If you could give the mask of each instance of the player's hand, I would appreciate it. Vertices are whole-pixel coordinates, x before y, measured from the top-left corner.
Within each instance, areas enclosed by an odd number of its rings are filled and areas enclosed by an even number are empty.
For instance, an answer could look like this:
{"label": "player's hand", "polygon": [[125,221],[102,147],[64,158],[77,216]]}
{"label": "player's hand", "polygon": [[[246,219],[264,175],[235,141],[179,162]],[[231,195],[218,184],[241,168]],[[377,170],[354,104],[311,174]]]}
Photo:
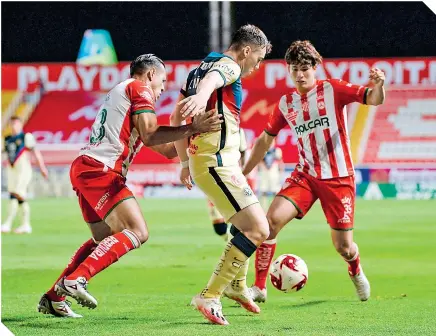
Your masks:
{"label": "player's hand", "polygon": [[194,132],[196,133],[215,132],[221,130],[221,124],[223,121],[219,115],[216,110],[209,110],[208,112],[202,113],[198,115],[193,119],[192,126],[194,128]]}
{"label": "player's hand", "polygon": [[193,186],[190,174],[190,171],[189,167],[187,168],[182,168],[180,174],[180,179],[181,183],[185,185],[188,189],[189,190],[191,190]]}
{"label": "player's hand", "polygon": [[178,105],[184,105],[180,112],[183,118],[193,117],[205,111],[206,106],[207,102],[207,98],[204,97],[198,94],[191,96],[184,99],[179,102]]}
{"label": "player's hand", "polygon": [[41,169],[41,173],[43,177],[47,180],[48,178],[48,171],[45,167]]}
{"label": "player's hand", "polygon": [[385,75],[383,71],[377,68],[372,68],[370,71],[370,75],[369,77],[372,83],[374,83],[374,85],[377,85],[382,86],[384,83],[385,79]]}

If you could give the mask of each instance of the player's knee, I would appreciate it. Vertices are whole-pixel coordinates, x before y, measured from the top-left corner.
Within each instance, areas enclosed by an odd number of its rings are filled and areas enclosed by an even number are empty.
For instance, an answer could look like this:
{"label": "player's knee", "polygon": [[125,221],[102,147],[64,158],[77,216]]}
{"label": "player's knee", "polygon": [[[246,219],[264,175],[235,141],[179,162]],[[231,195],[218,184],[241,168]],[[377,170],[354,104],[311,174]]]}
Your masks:
{"label": "player's knee", "polygon": [[347,240],[337,240],[339,241],[334,241],[333,243],[336,250],[340,255],[344,257],[348,257],[352,254],[351,252],[352,246],[352,242],[351,242]]}
{"label": "player's knee", "polygon": [[273,213],[268,213],[267,216],[267,218],[269,225],[270,234],[268,238],[271,239],[275,239],[279,232],[282,225],[280,218]]}
{"label": "player's knee", "polygon": [[268,225],[263,225],[259,226],[257,234],[258,234],[258,240],[259,242],[263,242],[263,241],[267,240],[270,235],[270,229]]}

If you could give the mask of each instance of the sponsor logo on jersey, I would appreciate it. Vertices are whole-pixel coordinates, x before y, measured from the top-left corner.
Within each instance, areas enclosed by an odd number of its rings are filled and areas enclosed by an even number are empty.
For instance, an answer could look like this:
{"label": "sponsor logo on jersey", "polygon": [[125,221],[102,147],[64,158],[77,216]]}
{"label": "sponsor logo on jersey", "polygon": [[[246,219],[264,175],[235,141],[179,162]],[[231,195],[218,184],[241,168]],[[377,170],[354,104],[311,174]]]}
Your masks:
{"label": "sponsor logo on jersey", "polygon": [[329,119],[326,115],[325,117],[318,118],[316,119],[300,125],[297,125],[294,129],[297,135],[298,136],[302,135],[307,132],[318,127],[322,127],[325,126],[329,127],[330,126]]}

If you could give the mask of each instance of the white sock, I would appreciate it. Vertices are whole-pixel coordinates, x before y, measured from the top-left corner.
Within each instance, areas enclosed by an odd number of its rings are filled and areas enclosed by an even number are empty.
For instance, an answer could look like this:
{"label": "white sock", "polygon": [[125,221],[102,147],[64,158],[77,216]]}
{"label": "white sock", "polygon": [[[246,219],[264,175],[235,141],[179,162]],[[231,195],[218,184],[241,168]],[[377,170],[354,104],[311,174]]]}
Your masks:
{"label": "white sock", "polygon": [[22,225],[25,226],[29,226],[30,228],[30,207],[28,203],[29,202],[25,202],[20,205],[20,206],[22,210]]}
{"label": "white sock", "polygon": [[17,214],[18,206],[18,200],[14,198],[10,200],[9,207],[8,217],[3,225],[10,228]]}

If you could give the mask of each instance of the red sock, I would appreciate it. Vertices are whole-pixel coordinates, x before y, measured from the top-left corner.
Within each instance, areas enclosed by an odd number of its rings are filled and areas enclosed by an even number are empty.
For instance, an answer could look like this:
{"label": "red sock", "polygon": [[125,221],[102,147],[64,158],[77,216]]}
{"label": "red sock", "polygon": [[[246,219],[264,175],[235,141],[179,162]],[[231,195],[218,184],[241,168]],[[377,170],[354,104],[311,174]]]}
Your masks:
{"label": "red sock", "polygon": [[354,276],[360,272],[360,257],[357,245],[356,243],[356,252],[353,258],[349,260],[344,259],[348,264],[348,271],[350,275],[350,276]]}
{"label": "red sock", "polygon": [[88,280],[95,275],[117,261],[121,257],[131,250],[140,247],[141,243],[136,234],[126,229],[121,232],[108,237],[101,241],[92,253],[79,265],[76,270],[66,278],[70,280],[76,279],[79,277],[84,277]]}
{"label": "red sock", "polygon": [[264,242],[258,247],[256,251],[255,264],[255,283],[254,285],[261,289],[266,288],[266,284],[268,275],[269,268],[273,258],[276,247],[276,239],[271,239],[273,240],[268,240]]}
{"label": "red sock", "polygon": [[47,294],[50,300],[58,302],[63,300],[66,298],[58,296],[54,290],[55,285],[59,280],[65,276],[67,276],[73,272],[91,253],[97,245],[93,240],[94,239],[90,239],[84,243],[73,255],[69,263],[56,281],[46,294]]}

